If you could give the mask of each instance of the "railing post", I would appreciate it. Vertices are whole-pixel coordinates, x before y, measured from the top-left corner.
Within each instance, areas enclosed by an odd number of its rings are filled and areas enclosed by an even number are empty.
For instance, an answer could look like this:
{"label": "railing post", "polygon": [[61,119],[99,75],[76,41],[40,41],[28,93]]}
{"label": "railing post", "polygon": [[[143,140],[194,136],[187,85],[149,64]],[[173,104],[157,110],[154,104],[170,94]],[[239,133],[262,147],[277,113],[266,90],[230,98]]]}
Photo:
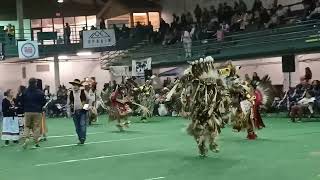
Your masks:
{"label": "railing post", "polygon": [[18,38],[20,39],[24,39],[24,20],[23,5],[23,0],[16,0],[16,7],[17,19],[19,27],[19,34]]}

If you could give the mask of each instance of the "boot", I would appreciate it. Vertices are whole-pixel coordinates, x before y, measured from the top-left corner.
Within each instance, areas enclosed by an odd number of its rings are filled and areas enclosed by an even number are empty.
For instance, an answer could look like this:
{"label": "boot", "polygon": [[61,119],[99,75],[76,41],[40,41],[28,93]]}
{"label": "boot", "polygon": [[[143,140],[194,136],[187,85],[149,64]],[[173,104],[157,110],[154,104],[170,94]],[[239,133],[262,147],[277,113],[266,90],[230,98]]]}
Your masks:
{"label": "boot", "polygon": [[257,134],[256,136],[255,132],[248,132],[247,139],[249,140],[253,140],[257,139]]}
{"label": "boot", "polygon": [[199,152],[200,157],[207,157],[207,154],[208,150],[204,144],[202,144],[198,146]]}
{"label": "boot", "polygon": [[217,144],[216,143],[212,143],[209,145],[209,149],[213,152],[218,153],[220,151]]}

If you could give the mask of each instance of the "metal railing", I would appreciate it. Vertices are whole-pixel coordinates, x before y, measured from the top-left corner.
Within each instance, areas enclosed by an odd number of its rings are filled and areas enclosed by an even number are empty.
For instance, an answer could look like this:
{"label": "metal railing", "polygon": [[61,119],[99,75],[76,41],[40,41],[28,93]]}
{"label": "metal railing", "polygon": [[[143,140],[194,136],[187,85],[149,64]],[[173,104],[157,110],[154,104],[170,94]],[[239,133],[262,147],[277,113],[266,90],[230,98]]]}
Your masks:
{"label": "metal railing", "polygon": [[[207,43],[204,44],[199,41],[194,41],[192,47],[194,54],[200,54],[203,52],[225,50],[235,48],[254,47],[259,45],[270,44],[275,44],[279,43],[300,41],[309,38],[311,34],[317,34],[320,29],[320,21],[309,21],[302,24],[293,25],[288,27],[277,28],[270,30],[265,30],[252,33],[260,33],[260,36],[252,37],[248,37],[249,33],[238,33],[235,35],[232,34],[225,37],[225,41],[219,42],[215,40],[207,40]],[[147,49],[143,48],[134,52],[131,52],[130,59],[139,59],[149,57],[161,57],[180,54],[183,53],[184,49],[180,43],[175,44],[177,45],[161,46],[155,46],[151,48]],[[233,37],[237,37],[239,39],[234,40],[233,41]],[[275,33],[275,34],[266,33],[271,31]],[[306,27],[306,29],[302,29],[301,27]],[[239,37],[243,36],[243,38],[239,38]],[[125,63],[127,61],[121,61]],[[297,31],[293,30],[297,29]]]}

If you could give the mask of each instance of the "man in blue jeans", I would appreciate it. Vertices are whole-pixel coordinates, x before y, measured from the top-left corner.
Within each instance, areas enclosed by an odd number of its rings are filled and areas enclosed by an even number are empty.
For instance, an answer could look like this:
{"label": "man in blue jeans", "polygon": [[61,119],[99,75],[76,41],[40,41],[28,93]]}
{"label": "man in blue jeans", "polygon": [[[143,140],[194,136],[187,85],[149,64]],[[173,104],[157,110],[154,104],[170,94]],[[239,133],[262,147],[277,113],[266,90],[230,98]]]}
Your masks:
{"label": "man in blue jeans", "polygon": [[75,79],[74,81],[69,83],[73,86],[73,87],[69,94],[68,100],[68,104],[70,107],[70,111],[72,114],[75,127],[77,135],[78,135],[79,141],[78,145],[82,145],[85,143],[86,139],[86,133],[87,123],[86,125],[87,119],[88,101],[85,94],[84,90],[79,90],[83,86],[82,85],[79,79]]}

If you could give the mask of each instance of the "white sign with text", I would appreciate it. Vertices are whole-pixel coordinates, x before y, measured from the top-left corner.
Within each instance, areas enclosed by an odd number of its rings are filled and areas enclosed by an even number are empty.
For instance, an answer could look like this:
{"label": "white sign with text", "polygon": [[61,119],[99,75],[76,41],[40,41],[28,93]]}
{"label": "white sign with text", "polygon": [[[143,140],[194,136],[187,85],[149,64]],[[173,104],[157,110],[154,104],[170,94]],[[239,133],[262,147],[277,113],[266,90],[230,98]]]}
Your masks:
{"label": "white sign with text", "polygon": [[83,34],[83,48],[97,48],[102,47],[115,46],[116,44],[115,32],[114,29],[105,29],[103,30],[94,30],[84,31]]}

